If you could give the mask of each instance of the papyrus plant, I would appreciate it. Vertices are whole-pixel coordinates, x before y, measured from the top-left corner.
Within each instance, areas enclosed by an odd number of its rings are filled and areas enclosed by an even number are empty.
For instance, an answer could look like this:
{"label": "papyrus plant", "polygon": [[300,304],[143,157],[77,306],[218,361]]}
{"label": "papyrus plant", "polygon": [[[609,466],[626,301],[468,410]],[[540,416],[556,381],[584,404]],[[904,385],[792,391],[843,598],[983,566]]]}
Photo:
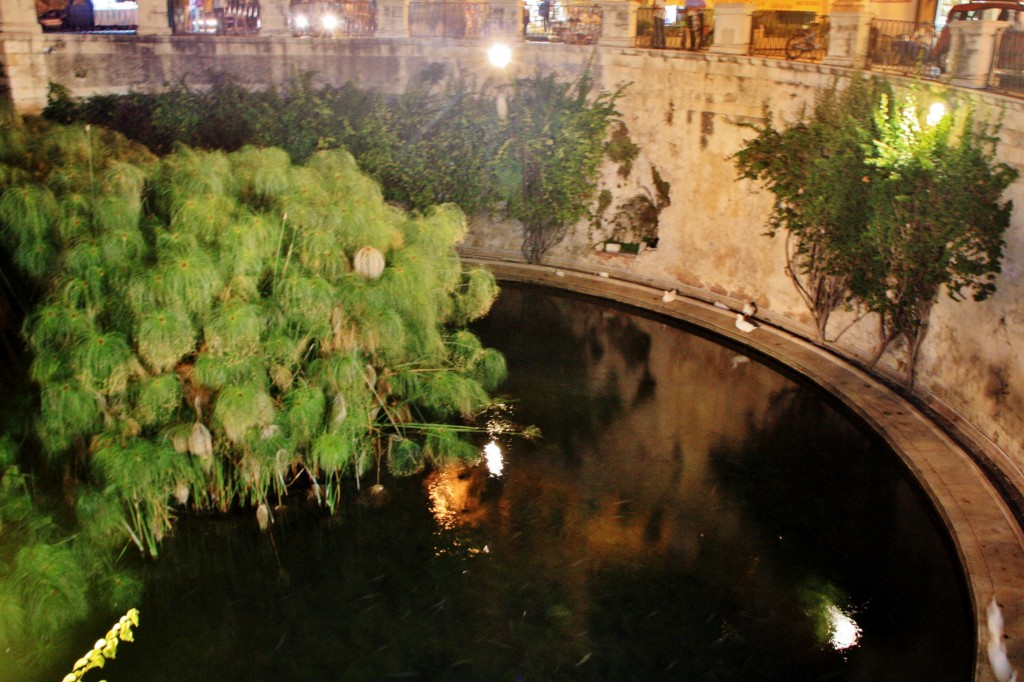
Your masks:
{"label": "papyrus plant", "polygon": [[[0,155],[0,224],[11,259],[34,290],[23,333],[33,357],[30,373],[41,391],[37,432],[44,453],[68,480],[82,481],[77,494],[123,510],[123,530],[151,554],[171,521],[170,502],[214,509],[262,502],[300,480],[331,506],[337,501],[343,476],[359,477],[382,464],[397,473],[415,471],[425,463],[476,456],[473,450],[446,421],[467,419],[489,404],[488,393],[505,374],[501,354],[483,347],[463,326],[488,310],[497,292],[493,277],[484,270],[465,271],[453,249],[466,230],[462,213],[448,206],[411,216],[383,202],[378,185],[360,172],[347,151],[321,152],[299,167],[281,150],[246,148],[231,154],[181,149],[159,160],[119,137],[95,128],[58,126],[8,135]],[[387,264],[376,279],[352,271],[352,256],[366,246],[381,252]]]}

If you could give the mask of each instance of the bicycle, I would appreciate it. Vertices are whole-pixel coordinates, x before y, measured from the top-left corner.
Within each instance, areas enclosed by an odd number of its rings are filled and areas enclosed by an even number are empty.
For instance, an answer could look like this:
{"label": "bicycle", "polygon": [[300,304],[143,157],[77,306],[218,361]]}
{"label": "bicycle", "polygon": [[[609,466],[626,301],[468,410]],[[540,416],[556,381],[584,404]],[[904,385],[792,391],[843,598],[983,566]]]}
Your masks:
{"label": "bicycle", "polygon": [[825,49],[825,45],[820,27],[817,21],[810,24],[803,25],[797,33],[788,39],[785,48],[785,52],[787,59],[796,59],[809,52],[813,52]]}

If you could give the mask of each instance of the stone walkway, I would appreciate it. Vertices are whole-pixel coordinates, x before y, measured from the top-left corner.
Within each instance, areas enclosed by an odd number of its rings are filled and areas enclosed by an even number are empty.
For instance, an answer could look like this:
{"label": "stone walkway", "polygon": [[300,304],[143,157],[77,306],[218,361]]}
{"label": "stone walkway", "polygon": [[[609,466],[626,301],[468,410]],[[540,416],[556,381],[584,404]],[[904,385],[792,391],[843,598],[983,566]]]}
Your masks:
{"label": "stone walkway", "polygon": [[691,323],[749,347],[797,371],[837,397],[879,433],[902,458],[931,499],[948,528],[965,570],[977,624],[976,682],[996,682],[986,654],[989,635],[985,610],[994,595],[1001,606],[1005,620],[1005,644],[1012,665],[1024,676],[1024,534],[1003,499],[971,457],[938,426],[888,387],[840,358],[788,332],[765,324],[749,334],[738,331],[734,312],[680,295],[673,302],[663,302],[661,291],[648,286],[599,275],[547,267],[464,257],[464,261],[485,265],[501,280],[535,283],[623,303]]}

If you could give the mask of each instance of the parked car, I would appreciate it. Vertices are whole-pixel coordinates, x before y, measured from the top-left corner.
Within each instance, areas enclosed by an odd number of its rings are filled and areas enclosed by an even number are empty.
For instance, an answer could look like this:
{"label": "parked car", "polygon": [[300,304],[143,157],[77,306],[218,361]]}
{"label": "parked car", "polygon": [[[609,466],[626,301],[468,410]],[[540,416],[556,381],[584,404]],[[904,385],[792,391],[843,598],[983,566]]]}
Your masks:
{"label": "parked car", "polygon": [[933,53],[937,64],[942,71],[946,71],[946,64],[951,43],[949,24],[955,21],[988,20],[1009,21],[1013,26],[1024,28],[1024,2],[1013,2],[1005,0],[978,1],[957,5],[951,8],[947,16],[946,22],[939,35]]}

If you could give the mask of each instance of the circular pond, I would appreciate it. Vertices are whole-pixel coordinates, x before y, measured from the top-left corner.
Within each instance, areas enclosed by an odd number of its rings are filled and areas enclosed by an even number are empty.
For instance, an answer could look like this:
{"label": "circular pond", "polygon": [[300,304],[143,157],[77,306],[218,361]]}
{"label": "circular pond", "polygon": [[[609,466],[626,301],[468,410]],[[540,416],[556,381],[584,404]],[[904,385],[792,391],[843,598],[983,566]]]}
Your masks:
{"label": "circular pond", "polygon": [[108,680],[510,680],[968,680],[973,668],[973,628],[963,576],[944,529],[899,458],[819,390],[746,353],[667,320],[569,295],[506,284],[493,313],[476,327],[484,342],[503,351],[508,359],[507,414],[518,423],[539,425],[544,437],[534,441],[499,436],[481,438],[482,463],[469,469],[385,482],[391,498],[381,507],[362,504],[354,489],[336,516],[295,504],[279,512],[271,534],[259,534],[254,516],[182,519],[159,560],[146,568],[141,627],[102,675]]}

